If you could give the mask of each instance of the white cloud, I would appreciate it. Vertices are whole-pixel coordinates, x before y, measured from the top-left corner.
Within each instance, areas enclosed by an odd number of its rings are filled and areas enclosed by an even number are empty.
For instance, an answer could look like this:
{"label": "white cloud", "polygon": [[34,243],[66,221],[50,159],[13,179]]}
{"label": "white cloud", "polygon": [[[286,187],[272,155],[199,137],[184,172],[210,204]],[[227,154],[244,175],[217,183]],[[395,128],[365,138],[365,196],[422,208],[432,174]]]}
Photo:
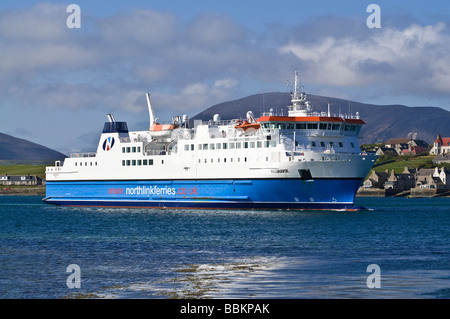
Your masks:
{"label": "white cloud", "polygon": [[235,87],[239,84],[239,81],[235,79],[232,79],[229,78],[225,79],[220,79],[216,81],[215,80],[214,87],[221,88],[229,89]]}
{"label": "white cloud", "polygon": [[349,86],[362,87],[375,84],[385,84],[390,92],[396,91],[404,92],[410,89],[412,93],[421,87],[429,92],[433,91],[450,95],[450,87],[442,83],[449,83],[450,67],[450,38],[443,23],[438,23],[434,25],[422,26],[413,24],[403,29],[383,28],[364,39],[353,37],[326,37],[318,39],[315,43],[304,44],[293,41],[279,49],[281,53],[292,53],[300,59],[305,67],[306,77],[316,84],[328,85],[345,87]]}
{"label": "white cloud", "polygon": [[115,102],[117,103],[116,107],[112,107],[115,108],[119,107],[122,109],[126,110],[127,112],[131,112],[135,114],[142,114],[146,109],[147,111],[147,106],[141,101],[144,99],[144,95],[142,91],[134,90],[129,90],[131,91],[123,92],[124,94],[121,100]]}
{"label": "white cloud", "polygon": [[101,53],[96,48],[92,49],[86,48],[86,43],[82,37],[78,37],[76,33],[67,28],[66,19],[68,14],[64,5],[43,3],[21,10],[0,11],[0,82],[4,88],[7,85],[18,85],[25,86],[37,83],[50,72],[56,72],[60,74],[82,68],[87,68],[97,64],[101,57]]}
{"label": "white cloud", "polygon": [[21,74],[27,73],[31,75],[31,72],[42,71],[46,72],[58,68],[65,71],[88,66],[93,64],[98,59],[98,55],[94,52],[87,50],[76,44],[64,43],[12,43],[4,46],[0,44],[0,48],[2,48],[2,57],[0,60],[0,71],[7,72],[0,76],[0,78],[9,78],[12,74],[16,76],[18,72]]}
{"label": "white cloud", "polygon": [[[253,33],[228,16],[208,13],[200,15],[185,23],[173,14],[145,9],[134,9],[103,18],[92,18],[83,10],[81,29],[75,30],[66,28],[66,5],[39,4],[22,10],[0,12],[0,97],[13,101],[19,106],[31,104],[45,108],[92,109],[126,110],[135,114],[146,110],[145,91],[159,99],[160,108],[166,112],[198,113],[207,107],[223,101],[259,92],[261,87],[284,88],[285,81],[290,79],[295,68],[300,68],[306,85],[317,85],[325,95],[327,89],[332,92],[354,88],[369,91],[373,85],[383,86],[384,92],[414,94],[420,90],[450,96],[448,85],[450,81],[450,39],[447,26],[442,23],[425,26],[413,24],[403,28],[383,27],[378,30],[356,30],[354,22],[326,19],[332,26],[324,25],[324,19],[310,20],[299,26],[264,31],[268,36]],[[252,83],[252,89],[245,90],[245,84]]]}
{"label": "white cloud", "polygon": [[[176,35],[176,19],[173,15],[146,9],[136,9],[123,13],[101,20],[98,24],[101,39],[119,45],[125,43],[132,45],[142,45],[148,49],[157,50],[159,45],[166,45],[173,42]],[[127,48],[116,47],[119,51]]]}
{"label": "white cloud", "polygon": [[126,109],[137,113],[146,106],[138,96],[150,92],[165,97],[162,101],[165,110],[183,107],[185,113],[199,112],[205,107],[246,93],[238,94],[240,79],[257,76],[273,79],[273,68],[268,67],[267,60],[275,61],[273,54],[278,55],[276,50],[268,51],[249,41],[249,31],[229,17],[210,13],[201,15],[187,22],[182,22],[173,14],[145,9],[134,9],[103,18],[91,18],[88,11],[82,11],[81,29],[68,29],[66,25],[66,5],[40,4],[25,9],[1,12],[0,31],[0,97],[15,101],[18,106],[34,105],[44,108],[62,108],[75,110],[97,108]]}
{"label": "white cloud", "polygon": [[208,13],[200,16],[191,22],[187,29],[187,35],[190,41],[189,42],[203,45],[208,47],[217,46],[223,50],[225,44],[232,42],[242,42],[248,37],[245,29],[230,18],[222,15]]}
{"label": "white cloud", "polygon": [[66,6],[46,3],[42,3],[23,10],[17,10],[5,11],[0,13],[0,36],[4,38],[15,40],[38,41],[55,41],[60,40],[67,34],[66,21],[67,15],[66,10]]}
{"label": "white cloud", "polygon": [[208,88],[205,84],[199,83],[193,83],[184,88],[181,92],[184,95],[203,95],[207,93],[208,92]]}

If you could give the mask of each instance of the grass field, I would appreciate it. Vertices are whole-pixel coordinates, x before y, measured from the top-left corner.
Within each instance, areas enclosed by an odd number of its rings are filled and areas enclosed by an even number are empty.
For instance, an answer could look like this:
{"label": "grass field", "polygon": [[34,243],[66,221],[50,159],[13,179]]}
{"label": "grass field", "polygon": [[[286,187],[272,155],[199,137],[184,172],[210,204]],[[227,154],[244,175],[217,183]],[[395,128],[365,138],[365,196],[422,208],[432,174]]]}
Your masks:
{"label": "grass field", "polygon": [[432,161],[435,156],[420,156],[416,157],[404,156],[397,156],[399,157],[389,159],[381,158],[377,161],[376,165],[377,165],[374,169],[379,172],[388,169],[390,173],[393,168],[396,174],[402,173],[405,167],[411,168],[433,168],[438,165],[432,163]]}
{"label": "grass field", "polygon": [[49,165],[27,165],[17,164],[15,165],[0,165],[0,175],[6,175],[4,174],[13,175],[37,175],[40,179],[45,179],[45,167]]}

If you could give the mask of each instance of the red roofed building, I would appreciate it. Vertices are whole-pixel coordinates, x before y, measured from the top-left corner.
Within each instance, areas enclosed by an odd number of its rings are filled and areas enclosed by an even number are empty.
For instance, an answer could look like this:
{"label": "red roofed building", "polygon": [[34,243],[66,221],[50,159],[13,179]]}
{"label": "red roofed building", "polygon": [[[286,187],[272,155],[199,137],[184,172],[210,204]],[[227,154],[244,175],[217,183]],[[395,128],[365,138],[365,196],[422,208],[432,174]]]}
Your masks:
{"label": "red roofed building", "polygon": [[416,139],[406,138],[392,138],[385,143],[386,148],[390,148],[396,151],[398,155],[417,155],[423,153],[428,153],[428,145],[425,141]]}
{"label": "red roofed building", "polygon": [[428,154],[428,148],[420,146],[413,146],[409,145],[408,148],[404,149],[401,151],[401,155],[413,155]]}
{"label": "red roofed building", "polygon": [[450,137],[441,137],[439,133],[437,137],[437,138],[433,144],[433,146],[431,150],[430,149],[430,154],[449,154],[450,152]]}

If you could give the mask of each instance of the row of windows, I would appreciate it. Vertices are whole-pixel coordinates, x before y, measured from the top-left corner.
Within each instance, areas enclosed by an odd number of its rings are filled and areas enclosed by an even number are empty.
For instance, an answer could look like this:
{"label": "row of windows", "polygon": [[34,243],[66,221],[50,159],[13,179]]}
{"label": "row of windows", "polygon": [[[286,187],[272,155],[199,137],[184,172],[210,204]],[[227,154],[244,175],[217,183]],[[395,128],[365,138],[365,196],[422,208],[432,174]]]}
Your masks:
{"label": "row of windows", "polygon": [[[208,161],[207,157],[203,159],[198,159],[198,163],[209,163],[207,162],[213,163],[215,162],[219,163],[224,162],[222,163],[227,163],[227,158],[222,158],[224,159],[218,158],[215,160],[212,158]],[[234,159],[233,158],[229,158],[229,163],[237,162],[241,162],[241,158],[239,157]],[[245,158],[242,158],[242,162],[246,162],[248,161],[247,157],[243,157]],[[267,161],[270,159],[267,157],[265,157],[265,160]]]}
{"label": "row of windows", "polygon": [[[335,143],[334,142],[330,142],[326,144],[326,142],[319,142],[320,146],[323,147],[327,146],[334,147],[335,145]],[[319,145],[314,141],[312,141],[311,144],[312,147],[315,147]],[[344,147],[343,143],[342,142],[338,142],[338,146],[340,147]],[[354,148],[355,146],[353,142],[351,142],[351,147]]]}
{"label": "row of windows", "polygon": [[97,166],[97,162],[75,162],[75,166]]}
{"label": "row of windows", "polygon": [[[144,160],[139,159],[137,160],[122,160],[122,166],[144,166],[153,165],[153,159],[142,159]],[[163,161],[162,162],[163,164]]]}
{"label": "row of windows", "polygon": [[[276,141],[253,141],[247,142],[241,142],[219,143],[208,143],[198,144],[198,150],[208,150],[233,149],[261,148],[276,147]],[[195,151],[195,144],[187,144],[183,146],[185,151]]]}
{"label": "row of windows", "polygon": [[[122,166],[146,166],[153,165],[154,163],[153,159],[149,159],[149,160],[145,159],[141,160],[139,159],[137,160],[122,160]],[[215,161],[213,158],[209,159],[209,160],[205,158],[206,159],[198,159],[198,163],[215,163],[213,162],[219,163],[224,162],[222,163],[227,163],[227,158],[217,158]],[[242,158],[242,160],[239,156],[238,158],[228,158],[228,162],[230,163],[237,162],[246,162],[248,161],[247,157]],[[264,160],[268,161],[270,160],[267,156]],[[161,164],[164,164],[164,161],[161,161]]]}
{"label": "row of windows", "polygon": [[137,153],[135,152],[140,153],[141,151],[141,147],[139,146],[135,147],[122,147],[122,153]]}
{"label": "row of windows", "polygon": [[[276,129],[276,128],[284,130],[284,129],[291,130],[295,129],[302,130],[308,129],[311,130],[318,130],[316,129],[324,130],[328,130],[339,131],[341,128],[341,124],[327,123],[263,123],[263,127],[267,129]],[[352,132],[357,131],[358,125],[352,125],[342,124],[344,131],[348,131]]]}
{"label": "row of windows", "polygon": [[[255,148],[270,147],[276,147],[276,141],[258,141],[256,142],[239,142],[233,143],[212,143],[198,144],[198,150],[204,150],[229,149],[251,148]],[[328,146],[333,147],[335,146],[335,142],[322,142],[324,141],[318,142],[312,141],[310,146],[314,147],[319,146],[324,147]],[[194,144],[187,144],[183,146],[185,151],[193,151],[195,148]],[[343,142],[338,142],[338,147],[344,147]],[[353,142],[351,142],[351,147],[354,148],[355,146]]]}

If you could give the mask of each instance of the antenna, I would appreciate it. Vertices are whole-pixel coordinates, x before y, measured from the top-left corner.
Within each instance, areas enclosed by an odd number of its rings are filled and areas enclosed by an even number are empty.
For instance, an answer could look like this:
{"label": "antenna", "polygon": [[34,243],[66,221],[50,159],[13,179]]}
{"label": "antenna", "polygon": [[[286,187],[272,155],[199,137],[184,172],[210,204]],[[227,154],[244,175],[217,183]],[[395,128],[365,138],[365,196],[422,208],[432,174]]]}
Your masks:
{"label": "antenna", "polygon": [[148,107],[149,113],[150,123],[150,127],[155,123],[155,119],[151,104],[150,98],[150,94],[148,93],[146,93]]}
{"label": "antenna", "polygon": [[294,94],[298,94],[298,71],[296,68],[295,72],[295,76],[294,89],[294,91],[295,89]]}

